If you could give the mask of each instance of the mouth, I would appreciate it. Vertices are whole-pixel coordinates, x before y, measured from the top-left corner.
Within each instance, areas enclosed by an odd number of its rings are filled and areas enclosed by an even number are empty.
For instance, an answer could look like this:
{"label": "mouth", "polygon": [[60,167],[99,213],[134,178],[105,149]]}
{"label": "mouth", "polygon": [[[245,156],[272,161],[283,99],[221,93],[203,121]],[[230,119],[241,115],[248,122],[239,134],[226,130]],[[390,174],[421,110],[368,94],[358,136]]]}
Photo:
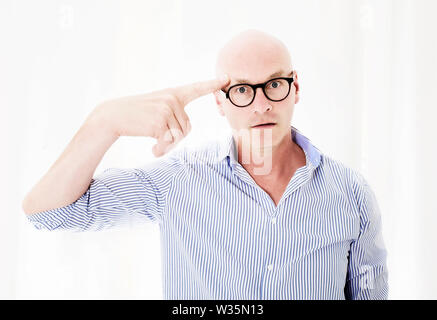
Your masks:
{"label": "mouth", "polygon": [[271,128],[275,126],[277,124],[275,123],[263,123],[265,124],[261,124],[257,125],[251,127],[253,128]]}

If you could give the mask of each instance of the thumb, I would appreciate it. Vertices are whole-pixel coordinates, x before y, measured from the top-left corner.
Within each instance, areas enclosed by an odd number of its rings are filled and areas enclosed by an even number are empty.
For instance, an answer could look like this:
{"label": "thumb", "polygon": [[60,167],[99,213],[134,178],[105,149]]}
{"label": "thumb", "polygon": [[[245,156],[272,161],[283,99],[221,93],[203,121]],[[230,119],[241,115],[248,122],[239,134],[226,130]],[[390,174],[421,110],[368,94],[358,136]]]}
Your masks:
{"label": "thumb", "polygon": [[157,139],[157,143],[152,147],[152,151],[156,158],[162,156],[171,150],[176,144],[170,130],[168,130],[165,134]]}
{"label": "thumb", "polygon": [[159,157],[163,155],[164,155],[164,153],[162,149],[159,144],[155,144],[152,148],[152,153],[153,153],[155,157]]}
{"label": "thumb", "polygon": [[152,153],[153,153],[155,157],[160,157],[164,155],[170,151],[175,145],[174,143],[168,144],[170,143],[156,143],[152,148]]}

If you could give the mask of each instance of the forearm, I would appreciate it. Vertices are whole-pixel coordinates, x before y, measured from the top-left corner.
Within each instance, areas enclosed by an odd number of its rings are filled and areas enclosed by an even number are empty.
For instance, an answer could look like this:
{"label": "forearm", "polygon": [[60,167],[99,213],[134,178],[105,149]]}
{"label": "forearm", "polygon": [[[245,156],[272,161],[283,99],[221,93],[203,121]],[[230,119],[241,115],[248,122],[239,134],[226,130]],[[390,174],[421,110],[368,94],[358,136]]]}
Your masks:
{"label": "forearm", "polygon": [[118,136],[114,133],[109,124],[105,119],[101,107],[97,107],[89,116],[60,156],[43,177],[38,182],[25,197],[22,204],[23,209],[26,214],[31,214],[65,206],[72,203],[85,193],[89,186],[94,173],[98,165],[106,152],[113,143],[117,140]]}
{"label": "forearm", "polygon": [[[218,90],[226,86],[230,82],[229,78],[218,79],[157,91],[151,93],[119,98],[108,101],[95,108],[59,158],[28,194],[23,201],[22,206],[26,214],[30,214],[60,208],[73,203],[83,195],[89,187],[95,170],[107,150],[117,140],[118,136],[143,136],[157,138],[157,143],[153,149],[154,155],[158,157],[163,155],[190,131],[189,119],[184,110],[187,103],[201,96]],[[170,131],[172,139],[167,139]]]}
{"label": "forearm", "polygon": [[387,269],[385,265],[373,265],[371,266],[364,266],[360,268],[361,273],[357,276],[348,280],[347,280],[345,288],[345,296],[346,300],[386,300],[388,297],[388,274]]}

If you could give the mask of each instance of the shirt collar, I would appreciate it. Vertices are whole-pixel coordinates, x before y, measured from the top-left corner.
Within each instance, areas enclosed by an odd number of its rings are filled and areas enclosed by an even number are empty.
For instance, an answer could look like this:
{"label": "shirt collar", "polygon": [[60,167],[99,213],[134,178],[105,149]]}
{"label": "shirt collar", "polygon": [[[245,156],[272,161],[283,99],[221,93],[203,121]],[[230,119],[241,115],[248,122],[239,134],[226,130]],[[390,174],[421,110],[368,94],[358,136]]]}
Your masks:
{"label": "shirt collar", "polygon": [[[292,138],[303,150],[307,159],[307,163],[315,168],[320,164],[321,157],[321,153],[318,148],[315,147],[308,138],[301,133],[298,129],[291,125],[291,132]],[[238,153],[235,142],[233,138],[232,133],[221,142],[219,147],[218,160],[222,160],[227,159],[229,165],[233,167],[238,163],[238,159],[237,155]]]}

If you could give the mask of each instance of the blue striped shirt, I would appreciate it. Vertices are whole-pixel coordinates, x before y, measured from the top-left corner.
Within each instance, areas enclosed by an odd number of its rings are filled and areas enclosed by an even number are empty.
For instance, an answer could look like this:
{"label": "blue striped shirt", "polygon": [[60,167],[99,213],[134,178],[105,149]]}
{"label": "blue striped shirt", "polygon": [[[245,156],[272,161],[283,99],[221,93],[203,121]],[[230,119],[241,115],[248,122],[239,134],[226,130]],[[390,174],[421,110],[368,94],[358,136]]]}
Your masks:
{"label": "blue striped shirt", "polygon": [[157,222],[160,227],[163,275],[163,292],[166,299],[387,299],[388,290],[385,246],[383,241],[379,208],[373,192],[361,174],[320,152],[299,130],[291,125],[291,138],[304,150],[307,164],[296,170],[277,206],[266,192],[258,186],[238,161],[235,143],[231,134],[226,139],[194,148],[181,148],[140,168],[126,169],[110,168],[93,178],[88,190],[75,202],[67,206],[29,215],[28,219],[38,228],[47,230],[70,229],[78,231],[97,230],[140,220]]}

